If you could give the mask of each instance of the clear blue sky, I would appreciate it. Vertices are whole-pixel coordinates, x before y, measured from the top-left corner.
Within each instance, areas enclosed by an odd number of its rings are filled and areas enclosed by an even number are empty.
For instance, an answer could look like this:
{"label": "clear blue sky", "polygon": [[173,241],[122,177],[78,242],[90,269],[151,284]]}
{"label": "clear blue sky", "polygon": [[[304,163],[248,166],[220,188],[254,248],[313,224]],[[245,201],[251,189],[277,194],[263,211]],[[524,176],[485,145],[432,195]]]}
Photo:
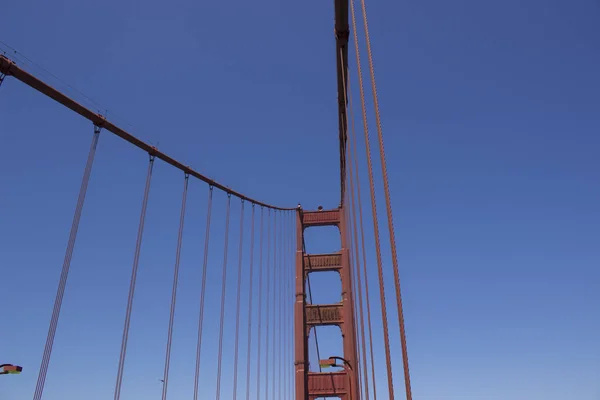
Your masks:
{"label": "clear blue sky", "polygon": [[[484,2],[472,0],[386,1],[370,2],[370,19],[398,242],[414,397],[421,400],[453,399],[594,400],[600,398],[600,252],[600,112],[600,4],[593,0],[573,2],[550,0]],[[105,1],[101,2],[24,0],[1,5],[0,38],[107,108],[109,117],[184,162],[242,192],[276,204],[336,207],[339,194],[332,1],[288,2]],[[25,373],[0,379],[0,399],[28,399],[33,393],[79,184],[92,131],[91,124],[13,79],[7,79],[0,90],[0,291],[2,295],[0,361],[21,363]],[[147,157],[115,137],[102,136],[79,234],[44,399],[106,399],[112,396]],[[182,174],[159,162],[155,168],[122,399],[159,399],[182,182]],[[191,397],[206,198],[206,187],[196,181],[190,187],[174,338],[169,398]],[[215,219],[210,257],[209,321],[202,388],[211,399],[214,391],[217,314],[223,233],[223,219]],[[309,252],[337,250],[331,235],[310,232]],[[392,324],[394,372],[398,398],[402,394],[401,365],[396,325]],[[235,288],[229,287],[227,304],[227,352],[230,356]],[[375,343],[381,394],[385,393],[381,338]],[[331,282],[324,279],[313,287],[328,302]],[[215,195],[216,218],[224,214],[225,196]],[[65,86],[34,67],[29,70],[68,92]],[[238,205],[235,201],[232,240],[237,238]],[[371,283],[376,281],[373,250],[369,251]],[[324,333],[322,347],[337,344]],[[389,273],[389,247],[384,247],[384,260]],[[231,365],[226,363],[224,377],[231,376]],[[229,398],[231,389],[225,384],[223,396]]]}

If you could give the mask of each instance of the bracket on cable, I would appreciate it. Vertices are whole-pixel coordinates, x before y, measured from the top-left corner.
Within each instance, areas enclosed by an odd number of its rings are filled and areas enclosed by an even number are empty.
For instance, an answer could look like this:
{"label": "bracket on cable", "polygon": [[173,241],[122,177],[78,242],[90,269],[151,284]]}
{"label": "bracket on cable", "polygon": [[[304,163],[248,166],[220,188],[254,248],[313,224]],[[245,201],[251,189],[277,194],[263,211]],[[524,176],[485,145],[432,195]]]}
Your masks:
{"label": "bracket on cable", "polygon": [[337,40],[339,45],[343,46],[347,44],[349,40],[349,36],[350,32],[348,29],[341,30],[339,31],[335,28],[334,32],[336,39]]}

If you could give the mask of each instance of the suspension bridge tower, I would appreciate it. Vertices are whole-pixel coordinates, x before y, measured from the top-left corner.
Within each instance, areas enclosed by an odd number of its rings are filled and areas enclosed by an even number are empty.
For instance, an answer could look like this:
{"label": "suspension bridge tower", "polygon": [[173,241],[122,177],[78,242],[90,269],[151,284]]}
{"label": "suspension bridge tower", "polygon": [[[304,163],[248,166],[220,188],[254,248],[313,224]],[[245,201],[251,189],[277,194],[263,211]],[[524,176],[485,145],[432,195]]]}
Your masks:
{"label": "suspension bridge tower", "polygon": [[[345,400],[359,400],[357,387],[358,383],[355,327],[351,275],[348,246],[345,233],[346,227],[345,214],[341,208],[330,210],[305,211],[299,207],[297,211],[296,227],[297,231],[296,255],[295,308],[295,366],[296,400],[311,400],[321,397],[337,396]],[[308,341],[311,328],[327,325],[339,326],[342,334],[344,355],[340,355],[342,371],[334,372],[309,372]],[[306,280],[309,273],[318,272],[334,271],[339,273],[342,284],[341,302],[334,304],[308,304],[306,300]],[[331,254],[306,254],[304,243],[304,232],[309,227],[335,226],[339,228],[342,246],[339,252]]]}

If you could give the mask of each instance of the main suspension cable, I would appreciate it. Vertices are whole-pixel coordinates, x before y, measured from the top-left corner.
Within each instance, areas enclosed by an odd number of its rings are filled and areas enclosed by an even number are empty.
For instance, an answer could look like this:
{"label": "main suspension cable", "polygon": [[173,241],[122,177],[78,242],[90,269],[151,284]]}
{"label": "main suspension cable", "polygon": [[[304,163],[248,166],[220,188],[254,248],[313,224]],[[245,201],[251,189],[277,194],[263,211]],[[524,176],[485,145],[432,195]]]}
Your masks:
{"label": "main suspension cable", "polygon": [[33,400],[40,400],[44,389],[46,377],[51,355],[64,295],[76,239],[91,173],[100,133],[101,128],[95,125],[94,132],[81,184],[77,202],[71,227],[66,251],[56,296],[52,315],[39,373]]}
{"label": "main suspension cable", "polygon": [[379,231],[379,226],[377,216],[376,201],[370,144],[363,84],[361,64],[356,25],[356,21],[354,4],[354,0],[350,0],[353,31],[357,64],[361,103],[362,108],[364,129],[365,147],[367,158],[370,189],[375,242],[377,261],[379,282],[381,309],[386,361],[389,400],[394,400],[394,394],[392,368],[390,349],[386,301],[385,300],[385,286],[383,272]]}
{"label": "main suspension cable", "polygon": [[120,400],[121,390],[124,368],[132,310],[136,284],[144,227],[147,207],[151,183],[154,161],[155,157],[150,154],[148,168],[142,204],[141,214],[139,223],[131,277],[123,332],[121,348],[114,397],[115,400]]}
{"label": "main suspension cable", "polygon": [[244,210],[244,199],[241,202],[240,227],[239,237],[238,264],[237,287],[236,323],[235,334],[234,366],[233,391],[233,399],[237,399],[237,387],[238,365],[239,334],[239,329],[241,298],[242,267],[243,247]]}
{"label": "main suspension cable", "polygon": [[200,366],[202,343],[202,339],[204,315],[204,310],[206,287],[207,268],[208,260],[209,243],[212,209],[213,187],[209,186],[205,236],[204,251],[204,257],[202,271],[202,277],[200,301],[200,306],[198,328],[198,335],[196,357],[194,388],[194,400],[198,400]]}
{"label": "main suspension cable", "polygon": [[189,174],[184,174],[184,185],[180,217],[178,234],[175,265],[173,283],[168,331],[168,335],[165,362],[163,381],[162,400],[166,400],[167,396],[169,372],[171,354],[172,338],[176,300],[178,281],[183,234],[187,195],[188,190]]}
{"label": "main suspension cable", "polygon": [[206,183],[228,194],[264,207],[280,210],[292,210],[296,208],[279,207],[254,199],[232,189],[200,173],[189,166],[184,164],[147,143],[143,141],[124,129],[107,120],[105,116],[91,110],[23,69],[13,61],[4,55],[0,54],[0,74],[5,74],[11,76],[52,99],[69,109],[87,119],[97,126],[101,126],[108,131],[147,153],[153,154],[157,158],[189,175]]}
{"label": "main suspension cable", "polygon": [[227,267],[229,231],[230,220],[231,200],[231,196],[229,193],[228,196],[226,214],[226,221],[225,232],[224,247],[223,266],[222,283],[220,317],[220,328],[219,339],[218,356],[217,375],[216,396],[216,400],[220,399],[221,369],[222,369],[223,341],[224,320],[226,289]]}
{"label": "main suspension cable", "polygon": [[[250,396],[250,382],[251,372],[250,368],[251,364],[252,325],[252,313],[253,299],[254,265],[255,228],[255,206],[253,203],[252,208],[251,226],[250,249],[249,283],[248,308],[248,328],[247,333],[248,337],[247,344],[247,354],[246,377],[246,400],[249,400]],[[262,208],[261,210],[261,227],[262,225]]]}
{"label": "main suspension cable", "polygon": [[390,244],[392,254],[392,258],[399,324],[405,384],[406,396],[407,400],[411,400],[412,396],[405,328],[404,316],[402,302],[397,254],[390,193],[385,154],[379,106],[376,83],[369,31],[367,14],[365,0],[361,0],[365,34],[365,38],[368,56],[376,121],[380,154],[381,165],[384,187]]}

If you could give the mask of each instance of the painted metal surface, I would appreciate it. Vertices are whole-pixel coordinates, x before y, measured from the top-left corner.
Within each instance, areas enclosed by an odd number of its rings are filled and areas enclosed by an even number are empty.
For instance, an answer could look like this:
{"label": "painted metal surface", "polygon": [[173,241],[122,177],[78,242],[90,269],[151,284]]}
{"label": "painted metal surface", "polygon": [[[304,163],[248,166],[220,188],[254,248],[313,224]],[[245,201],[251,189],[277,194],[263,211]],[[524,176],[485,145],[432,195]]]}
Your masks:
{"label": "painted metal surface", "polygon": [[[297,235],[296,270],[295,335],[295,358],[296,400],[309,400],[325,396],[337,396],[343,399],[359,399],[358,385],[358,376],[356,372],[356,341],[351,274],[348,249],[345,237],[346,224],[343,209],[315,211],[305,211],[298,207],[296,222]],[[308,341],[311,327],[333,325],[339,326],[343,340],[343,357],[351,367],[335,373],[323,373],[309,372]],[[329,270],[335,270],[339,272],[342,285],[341,302],[337,304],[307,304],[306,300],[305,283],[308,272],[317,273]],[[306,228],[315,226],[338,226],[342,247],[339,252],[332,254],[305,254],[303,234]],[[312,268],[313,260],[321,268]],[[326,355],[327,349],[320,349]]]}

